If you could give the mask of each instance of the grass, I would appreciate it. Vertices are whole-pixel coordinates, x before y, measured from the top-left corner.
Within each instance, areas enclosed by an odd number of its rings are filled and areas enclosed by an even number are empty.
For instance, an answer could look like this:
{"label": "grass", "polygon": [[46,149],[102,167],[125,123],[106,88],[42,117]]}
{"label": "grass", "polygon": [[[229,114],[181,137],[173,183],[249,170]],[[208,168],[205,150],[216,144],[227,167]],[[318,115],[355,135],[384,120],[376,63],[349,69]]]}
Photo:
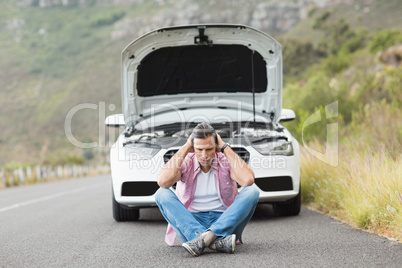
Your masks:
{"label": "grass", "polygon": [[332,167],[315,158],[302,148],[301,167],[302,175],[302,195],[304,203],[347,222],[352,225],[378,234],[387,236],[402,241],[402,155],[392,158],[385,148],[374,151],[368,145],[366,150],[360,150],[351,145],[340,145],[339,162],[338,167]]}

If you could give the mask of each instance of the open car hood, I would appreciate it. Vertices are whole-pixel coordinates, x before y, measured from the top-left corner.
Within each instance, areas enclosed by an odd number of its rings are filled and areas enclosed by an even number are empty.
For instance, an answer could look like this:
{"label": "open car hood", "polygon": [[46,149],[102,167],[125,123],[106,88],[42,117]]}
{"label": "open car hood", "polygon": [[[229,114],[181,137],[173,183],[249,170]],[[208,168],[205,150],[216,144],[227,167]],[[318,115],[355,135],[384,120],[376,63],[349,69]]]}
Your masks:
{"label": "open car hood", "polygon": [[210,108],[232,109],[246,111],[266,118],[272,122],[278,123],[282,106],[282,54],[280,44],[267,34],[243,25],[210,25],[206,24],[164,28],[153,31],[140,37],[127,46],[122,52],[122,99],[124,119],[128,127],[133,127],[144,119],[175,111]]}

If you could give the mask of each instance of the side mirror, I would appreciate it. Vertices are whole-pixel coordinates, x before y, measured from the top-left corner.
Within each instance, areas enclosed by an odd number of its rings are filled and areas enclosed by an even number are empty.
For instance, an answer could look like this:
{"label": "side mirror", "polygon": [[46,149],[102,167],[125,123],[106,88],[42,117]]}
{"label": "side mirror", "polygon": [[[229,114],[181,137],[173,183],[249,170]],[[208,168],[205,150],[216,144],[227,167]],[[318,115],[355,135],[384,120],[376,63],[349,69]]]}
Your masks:
{"label": "side mirror", "polygon": [[116,114],[108,116],[105,120],[105,125],[109,127],[123,127],[125,126],[125,122],[123,114]]}
{"label": "side mirror", "polygon": [[281,111],[281,115],[279,119],[279,122],[285,122],[294,120],[296,117],[295,112],[293,110],[287,109],[282,109]]}

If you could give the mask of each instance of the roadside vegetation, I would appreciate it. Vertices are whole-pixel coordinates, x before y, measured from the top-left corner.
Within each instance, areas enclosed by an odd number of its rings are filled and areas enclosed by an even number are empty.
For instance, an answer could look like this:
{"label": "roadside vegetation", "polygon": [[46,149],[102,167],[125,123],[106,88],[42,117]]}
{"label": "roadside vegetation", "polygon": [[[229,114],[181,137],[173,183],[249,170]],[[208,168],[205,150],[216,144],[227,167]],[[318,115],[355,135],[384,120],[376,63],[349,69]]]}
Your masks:
{"label": "roadside vegetation", "polygon": [[[331,21],[329,11],[318,15],[311,26],[318,31],[323,31],[321,40],[316,44],[306,41],[284,41],[284,60],[285,76],[284,107],[294,109],[298,117],[296,121],[286,123],[286,127],[295,135],[302,145],[301,164],[302,199],[305,204],[336,217],[354,226],[402,241],[402,75],[402,29],[386,29],[371,33],[366,29],[353,29],[343,20]],[[336,165],[330,165],[318,159],[308,152],[303,146],[312,148],[323,154],[328,150],[336,152],[335,148],[327,148],[326,138],[328,134],[326,130],[328,124],[338,124],[338,154],[329,155],[339,161]],[[303,124],[315,111],[320,114],[321,120],[308,126]],[[336,102],[337,112],[328,116],[326,106]],[[311,63],[309,68],[305,68],[305,62]],[[291,63],[288,68],[286,60]],[[302,60],[296,59],[299,54]]]}
{"label": "roadside vegetation", "polygon": [[397,239],[402,241],[402,182],[401,177],[402,171],[401,156],[393,159],[385,148],[374,151],[371,146],[367,145],[365,151],[352,144],[340,144],[339,165],[336,167],[332,167],[314,157],[302,149],[302,199],[303,203],[321,211],[329,214],[356,227]]}

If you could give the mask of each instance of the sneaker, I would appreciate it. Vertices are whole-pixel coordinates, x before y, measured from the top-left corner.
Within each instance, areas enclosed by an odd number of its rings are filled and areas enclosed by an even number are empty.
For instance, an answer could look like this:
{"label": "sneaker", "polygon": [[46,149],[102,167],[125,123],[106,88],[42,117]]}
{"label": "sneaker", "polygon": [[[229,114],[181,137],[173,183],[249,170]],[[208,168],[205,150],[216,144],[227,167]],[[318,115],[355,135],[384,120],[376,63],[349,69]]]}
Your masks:
{"label": "sneaker", "polygon": [[205,243],[201,235],[198,237],[192,240],[182,244],[182,245],[189,253],[195,257],[199,256],[204,250],[205,248]]}
{"label": "sneaker", "polygon": [[218,239],[215,243],[216,250],[219,252],[226,253],[234,253],[236,244],[236,236],[237,235],[233,234],[232,235],[224,237],[223,239],[219,240]]}

